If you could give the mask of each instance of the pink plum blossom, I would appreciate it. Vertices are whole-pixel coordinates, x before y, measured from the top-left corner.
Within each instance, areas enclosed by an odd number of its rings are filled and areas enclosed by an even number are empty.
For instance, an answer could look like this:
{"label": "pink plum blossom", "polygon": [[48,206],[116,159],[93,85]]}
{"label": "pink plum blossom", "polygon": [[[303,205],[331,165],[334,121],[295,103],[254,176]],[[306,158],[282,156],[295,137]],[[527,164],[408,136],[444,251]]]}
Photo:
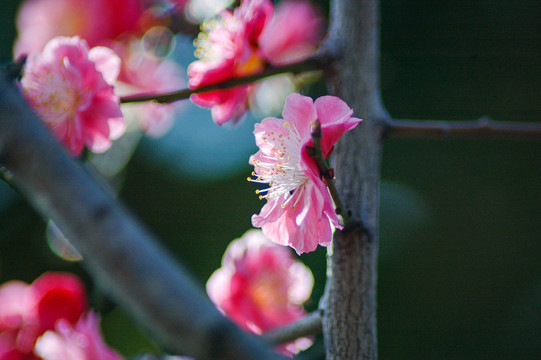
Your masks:
{"label": "pink plum blossom", "polygon": [[120,110],[119,99],[114,93],[112,85],[119,73],[120,60],[110,48],[100,47],[89,49],[87,42],[78,38],[57,37],[48,42],[42,53],[31,54],[26,63],[21,83],[25,97],[37,113],[73,155],[79,155],[85,144],[92,152],[105,152],[111,145],[111,141],[121,136],[125,129],[125,123]]}
{"label": "pink plum blossom", "polygon": [[[270,0],[242,0],[239,8],[234,11],[224,10],[217,19],[208,20],[203,25],[203,32],[198,36],[196,56],[200,58],[188,67],[189,86],[193,89],[222,82],[243,76],[261,73],[267,65],[282,65],[307,58],[315,51],[321,39],[321,17],[308,2],[299,2],[281,5],[276,13]],[[214,121],[220,125],[230,121],[236,122],[247,112],[254,85],[241,85],[230,89],[215,90],[193,95],[191,100],[197,105],[211,109]]]}
{"label": "pink plum blossom", "polygon": [[[261,72],[264,66],[264,62],[257,54],[257,49],[253,43],[259,36],[265,23],[272,14],[272,4],[267,0],[257,0],[258,7],[252,6],[250,1],[243,1],[240,8],[236,9],[234,13],[229,10],[224,10],[218,19],[213,19],[203,24],[203,31],[198,38],[196,55],[201,59],[188,66],[189,87],[196,88],[221,82],[240,76]],[[192,96],[192,101],[199,106],[211,108],[213,120],[220,125],[230,121],[237,121],[244,115],[248,108],[248,95],[253,85],[242,85],[230,89],[218,90],[196,94]]]}
{"label": "pink plum blossom", "polygon": [[324,28],[324,23],[323,19],[315,7],[310,3],[306,1],[296,0],[280,2],[270,23],[266,26],[259,39],[260,50],[263,57],[270,63],[274,65],[283,65],[305,59],[314,54],[323,36]]}
{"label": "pink plum blossom", "polygon": [[99,317],[91,312],[86,315],[81,317],[75,326],[63,319],[59,320],[56,324],[55,329],[46,332],[40,337],[36,341],[34,352],[44,360],[71,360],[75,359],[80,360],[119,360],[123,358],[104,343],[99,330]]}
{"label": "pink plum blossom", "polygon": [[[313,285],[313,276],[309,269],[294,258],[292,254],[287,248],[278,246],[267,240],[260,230],[254,230],[247,231],[240,239],[234,240],[228,247],[222,259],[222,267],[213,273],[207,283],[207,291],[211,299],[224,314],[241,327],[256,334],[260,334],[295,321],[306,315],[302,305],[310,296]],[[283,352],[292,354],[304,349],[311,345],[312,341],[306,337],[279,349]]]}
{"label": "pink plum blossom", "polygon": [[[144,50],[141,42],[136,39],[112,44],[113,48],[123,59],[120,73],[115,88],[120,96],[137,93],[162,93],[177,90],[185,86],[185,76],[177,63],[167,59],[159,59],[148,54]],[[140,128],[147,136],[158,137],[166,133],[171,127],[176,110],[181,106],[177,103],[171,104],[159,104],[155,102],[148,102],[137,104],[124,104],[121,109],[128,119],[128,113],[136,118]]]}
{"label": "pink plum blossom", "polygon": [[332,96],[324,96],[314,100],[296,93],[288,96],[282,115],[283,119],[270,117],[255,125],[254,134],[259,151],[250,158],[250,163],[255,167],[253,182],[269,184],[268,188],[257,191],[262,199],[267,200],[260,213],[252,216],[252,226],[260,228],[269,239],[281,245],[290,246],[299,254],[314,251],[318,245],[327,246],[331,243],[333,227],[342,228],[335,212],[332,200],[315,161],[308,154],[305,146],[312,146],[311,129],[316,119],[320,122],[322,131],[321,146],[323,155],[326,159],[330,154],[334,145],[345,132],[354,128],[361,120],[352,116],[353,111],[339,98]]}
{"label": "pink plum blossom", "polygon": [[68,324],[74,325],[87,308],[84,288],[78,279],[71,274],[59,273],[45,273],[37,279],[30,285],[20,281],[11,281],[0,286],[0,360],[11,360],[15,359],[26,360],[38,359],[32,352],[36,340],[41,334],[54,328],[57,322],[61,320]]}
{"label": "pink plum blossom", "polygon": [[17,17],[17,27],[19,35],[14,48],[15,57],[25,54],[40,52],[48,41],[57,36],[79,36],[87,41],[91,46],[104,45],[110,40],[126,34],[137,34],[141,32],[141,20],[144,13],[144,8],[141,0],[56,0],[28,0],[23,3]]}

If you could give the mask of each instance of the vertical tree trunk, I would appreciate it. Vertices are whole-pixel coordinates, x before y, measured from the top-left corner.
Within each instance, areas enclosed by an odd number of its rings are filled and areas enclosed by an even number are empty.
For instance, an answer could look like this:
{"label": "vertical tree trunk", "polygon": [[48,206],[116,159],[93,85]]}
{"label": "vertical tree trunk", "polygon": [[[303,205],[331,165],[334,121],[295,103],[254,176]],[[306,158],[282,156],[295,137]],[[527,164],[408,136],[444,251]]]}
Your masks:
{"label": "vertical tree trunk", "polygon": [[328,251],[328,277],[325,296],[322,303],[323,325],[327,359],[377,359],[376,299],[378,239],[377,233],[378,215],[378,189],[381,155],[381,135],[386,114],[381,104],[379,89],[379,14],[378,0],[333,0],[331,8],[329,39],[327,45],[328,49],[336,58],[329,73],[329,85],[332,93],[346,101],[354,110],[354,116],[362,118],[363,122],[353,131],[346,134],[336,146],[333,158],[338,190],[345,210],[350,213],[351,225],[342,232],[336,231],[332,246]]}

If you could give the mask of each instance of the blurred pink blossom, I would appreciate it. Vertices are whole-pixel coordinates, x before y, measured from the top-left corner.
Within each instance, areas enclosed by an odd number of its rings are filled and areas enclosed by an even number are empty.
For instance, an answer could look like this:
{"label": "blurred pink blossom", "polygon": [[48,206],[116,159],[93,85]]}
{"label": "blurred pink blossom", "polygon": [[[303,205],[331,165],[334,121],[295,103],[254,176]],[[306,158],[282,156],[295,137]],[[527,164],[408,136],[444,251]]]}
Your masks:
{"label": "blurred pink blossom", "polygon": [[111,145],[111,141],[121,136],[125,129],[125,123],[120,110],[119,98],[114,94],[113,84],[119,74],[120,60],[110,48],[100,47],[89,49],[87,42],[78,38],[57,37],[51,40],[45,47],[42,53],[34,53],[28,57],[21,82],[23,91],[29,103],[51,129],[56,136],[68,149],[74,155],[79,155],[85,144],[92,152],[105,152]]}
{"label": "blurred pink blossom", "polygon": [[10,281],[0,286],[0,360],[30,360],[37,359],[32,352],[37,338],[45,332],[54,328],[57,322],[61,320],[67,324],[74,325],[87,308],[86,298],[84,288],[78,279],[70,274],[49,272],[42,275],[30,285],[20,281]]}
{"label": "blurred pink blossom", "polygon": [[323,36],[324,30],[324,21],[318,10],[309,2],[300,0],[293,0],[280,2],[270,23],[266,26],[259,39],[260,50],[263,57],[270,63],[274,65],[283,65],[305,59],[314,54]]}
{"label": "blurred pink blossom", "polygon": [[[177,63],[167,59],[159,59],[145,53],[140,41],[136,39],[112,44],[113,49],[120,55],[123,61],[118,81],[115,85],[118,95],[125,95],[139,93],[162,93],[177,90],[185,86],[185,75]],[[122,106],[123,113],[133,115],[136,119],[141,130],[147,135],[157,137],[164,135],[170,128],[173,123],[175,112],[183,105],[179,102],[170,104],[159,104],[155,102],[148,102],[137,104],[126,104]]]}
{"label": "blurred pink blossom", "polygon": [[[199,60],[192,63],[188,68],[189,88],[197,88],[222,82],[242,76],[261,73],[267,64],[282,65],[309,57],[316,49],[321,39],[322,30],[320,28],[323,22],[315,9],[307,1],[281,5],[276,13],[271,2],[267,0],[242,0],[239,8],[234,11],[224,10],[217,19],[212,19],[205,22],[197,41],[198,48],[195,53]],[[246,113],[253,85],[242,85],[230,89],[216,90],[193,95],[192,100],[195,104],[212,109],[212,117],[217,124],[221,125],[229,121],[236,122]]]}
{"label": "blurred pink blossom", "polygon": [[324,96],[314,100],[296,93],[288,96],[282,115],[283,119],[268,117],[255,126],[254,134],[259,151],[250,158],[250,163],[255,167],[253,182],[269,184],[266,189],[258,190],[261,199],[267,200],[260,213],[252,216],[253,227],[259,227],[268,238],[276,243],[294,248],[298,254],[314,251],[318,245],[328,246],[332,238],[332,227],[342,228],[335,212],[333,203],[326,186],[321,178],[319,169],[313,158],[308,155],[305,146],[312,146],[311,129],[317,118],[320,122],[322,132],[321,147],[323,155],[326,159],[330,154],[334,145],[345,132],[355,127],[362,120],[352,117],[353,111],[339,98],[332,96]]}
{"label": "blurred pink blossom", "polygon": [[[240,7],[233,12],[229,10],[224,10],[218,19],[207,20],[203,25],[203,32],[198,36],[196,55],[201,59],[188,66],[189,88],[196,88],[217,83],[241,76],[261,72],[264,66],[264,62],[257,54],[256,41],[260,34],[264,25],[272,14],[272,4],[267,0],[243,1]],[[236,122],[244,115],[248,108],[248,94],[253,85],[242,85],[230,89],[218,90],[192,95],[192,101],[199,106],[211,108],[213,120],[220,125],[230,121]],[[251,4],[258,4],[257,8]]]}
{"label": "blurred pink blossom", "polygon": [[[57,36],[79,36],[92,46],[105,46],[113,49],[122,60],[118,81],[107,81],[115,86],[115,90],[119,90],[124,94],[162,92],[176,90],[185,86],[184,75],[177,64],[169,60],[160,59],[150,56],[143,51],[140,37],[153,26],[162,24],[165,20],[157,17],[152,8],[154,1],[146,0],[96,0],[92,1],[82,0],[27,0],[20,9],[17,21],[19,35],[14,48],[15,57],[25,54],[40,53],[47,42]],[[145,133],[152,136],[161,136],[170,128],[175,110],[175,105],[159,105],[153,101],[142,104],[123,106],[127,113],[133,114]]]}
{"label": "blurred pink blossom", "polygon": [[54,330],[47,331],[40,337],[36,341],[34,352],[44,360],[119,360],[123,358],[104,343],[99,330],[99,317],[91,312],[79,319],[75,326],[68,322],[62,319],[57,322]]}
{"label": "blurred pink blossom", "polygon": [[[267,240],[260,230],[250,230],[239,239],[234,240],[228,247],[222,259],[222,267],[213,273],[207,283],[207,291],[211,299],[224,314],[241,327],[256,334],[260,334],[295,321],[307,315],[301,305],[310,297],[313,285],[313,277],[311,271],[300,262],[296,260],[287,248],[278,246]],[[301,338],[295,342],[288,344],[278,349],[288,354],[293,354],[310,346],[312,341],[306,338]]]}
{"label": "blurred pink blossom", "polygon": [[79,36],[87,41],[91,46],[104,45],[109,41],[125,34],[137,34],[141,32],[141,22],[144,8],[141,0],[56,0],[26,0],[19,11],[17,18],[17,27],[19,35],[14,48],[15,58],[23,54],[30,54],[36,52],[40,52],[49,40],[58,36]]}

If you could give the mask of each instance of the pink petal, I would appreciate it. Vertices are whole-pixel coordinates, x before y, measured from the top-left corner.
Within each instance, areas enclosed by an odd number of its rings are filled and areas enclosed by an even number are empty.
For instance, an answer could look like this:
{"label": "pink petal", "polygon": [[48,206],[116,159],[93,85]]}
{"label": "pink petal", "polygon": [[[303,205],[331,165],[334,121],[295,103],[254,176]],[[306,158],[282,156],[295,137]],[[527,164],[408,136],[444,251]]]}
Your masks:
{"label": "pink petal", "polygon": [[337,97],[331,96],[323,96],[315,100],[315,106],[318,118],[321,124],[323,135],[321,142],[322,151],[325,157],[327,157],[333,146],[345,132],[354,128],[362,120],[357,118],[352,117],[353,111],[346,103]]}
{"label": "pink petal", "polygon": [[91,61],[95,63],[96,68],[102,75],[104,79],[109,85],[113,85],[119,75],[121,62],[119,57],[110,49],[102,46],[93,48],[89,51],[88,56]]}
{"label": "pink petal", "polygon": [[286,102],[282,114],[285,121],[296,124],[295,126],[301,137],[305,141],[310,138],[311,128],[311,123],[316,120],[317,116],[316,110],[314,106],[313,101],[310,97],[304,96],[297,93],[292,93],[286,98]]}
{"label": "pink petal", "polygon": [[260,48],[263,55],[268,61],[274,65],[282,65],[302,60],[312,55],[317,48],[322,38],[324,25],[322,17],[310,2],[306,1],[284,1],[280,2],[272,22],[267,26],[261,35],[260,39]]}

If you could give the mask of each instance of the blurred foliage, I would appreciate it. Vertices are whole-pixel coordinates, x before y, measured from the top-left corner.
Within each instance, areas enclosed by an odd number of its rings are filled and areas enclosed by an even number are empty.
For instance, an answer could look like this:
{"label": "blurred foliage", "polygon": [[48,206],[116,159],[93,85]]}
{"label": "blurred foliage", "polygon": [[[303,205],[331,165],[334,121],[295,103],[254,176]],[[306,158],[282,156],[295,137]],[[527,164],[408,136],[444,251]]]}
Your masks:
{"label": "blurred foliage", "polygon": [[[385,143],[381,184],[380,261],[378,304],[379,350],[381,359],[541,359],[541,237],[541,141],[468,138],[464,139],[390,139]],[[382,37],[382,91],[385,105],[395,118],[467,120],[486,115],[498,120],[541,122],[541,2],[533,0],[455,0],[440,2],[389,0],[381,3]],[[222,155],[236,143],[209,142],[202,151],[191,150],[184,142],[181,153],[154,149],[162,147],[161,140],[143,139],[120,179],[123,183],[119,197],[162,239],[164,244],[186,264],[203,286],[210,274],[219,266],[222,254],[229,242],[250,228],[250,217],[262,204],[253,193],[254,185],[247,182],[246,177],[251,171],[246,159],[237,162],[232,173],[217,171],[210,164],[207,172],[212,178],[172,168],[176,158],[186,166]],[[44,271],[52,269],[77,272],[92,286],[79,263],[69,263],[57,257],[46,247],[44,222],[3,181],[0,185],[0,280],[21,279],[30,282]],[[92,289],[92,300],[104,310],[104,327],[110,343],[127,355],[155,349],[118,309]],[[0,23],[0,62],[10,60],[14,34],[13,18],[18,1],[2,0]],[[325,249],[300,257],[313,270],[316,281],[313,296],[307,307],[314,310],[323,291],[325,276]],[[217,137],[226,132],[244,139],[246,129],[217,129]],[[200,111],[193,122],[211,122],[209,115]],[[321,354],[322,346],[319,342],[309,355]]]}

